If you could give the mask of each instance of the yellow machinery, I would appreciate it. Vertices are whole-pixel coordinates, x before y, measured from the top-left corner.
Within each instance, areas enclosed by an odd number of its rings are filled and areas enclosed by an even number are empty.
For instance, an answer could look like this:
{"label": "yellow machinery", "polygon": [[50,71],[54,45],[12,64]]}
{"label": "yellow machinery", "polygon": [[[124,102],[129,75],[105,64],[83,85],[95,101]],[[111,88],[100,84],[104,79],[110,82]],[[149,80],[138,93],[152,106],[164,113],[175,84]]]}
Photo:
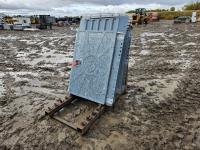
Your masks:
{"label": "yellow machinery", "polygon": [[15,21],[12,17],[6,16],[3,18],[3,22],[6,24],[14,24]]}
{"label": "yellow machinery", "polygon": [[139,8],[135,10],[135,12],[132,16],[132,23],[133,25],[144,24],[148,24],[149,18],[146,12],[146,9],[144,8]]}
{"label": "yellow machinery", "polygon": [[39,24],[40,23],[39,16],[31,16],[31,24]]}

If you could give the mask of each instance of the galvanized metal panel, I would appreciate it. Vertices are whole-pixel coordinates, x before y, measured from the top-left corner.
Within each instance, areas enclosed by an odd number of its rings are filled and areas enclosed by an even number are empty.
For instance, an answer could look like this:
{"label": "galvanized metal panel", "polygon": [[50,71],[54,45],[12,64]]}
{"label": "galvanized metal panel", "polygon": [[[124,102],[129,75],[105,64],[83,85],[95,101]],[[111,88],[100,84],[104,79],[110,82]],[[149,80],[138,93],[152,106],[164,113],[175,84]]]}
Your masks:
{"label": "galvanized metal panel", "polygon": [[75,60],[79,60],[81,64],[77,66],[74,67],[71,75],[70,90],[72,94],[91,100],[94,100],[99,103],[104,104],[105,102],[105,93],[107,92],[109,76],[110,74],[110,70],[114,48],[115,40],[116,33],[112,33],[92,32],[94,33],[86,32],[79,32],[78,37],[80,39],[77,44],[77,49],[75,56]]}
{"label": "galvanized metal panel", "polygon": [[123,93],[125,86],[125,80],[127,73],[128,62],[127,57],[129,50],[130,43],[129,42],[130,39],[128,27],[128,16],[120,16],[108,15],[106,16],[100,16],[84,17],[81,21],[80,27],[76,38],[74,60],[75,64],[72,70],[71,74],[69,90],[70,94],[78,96],[101,104],[105,104],[111,106],[115,101],[117,94]]}
{"label": "galvanized metal panel", "polygon": [[117,96],[124,94],[126,90],[127,79],[128,69],[128,65],[129,51],[131,40],[131,35],[132,37],[130,30],[127,30],[126,35],[122,34],[118,34],[118,36],[116,40],[115,57],[114,55],[112,69],[109,87],[108,90],[109,88],[107,95],[106,105],[111,106],[115,101]]}

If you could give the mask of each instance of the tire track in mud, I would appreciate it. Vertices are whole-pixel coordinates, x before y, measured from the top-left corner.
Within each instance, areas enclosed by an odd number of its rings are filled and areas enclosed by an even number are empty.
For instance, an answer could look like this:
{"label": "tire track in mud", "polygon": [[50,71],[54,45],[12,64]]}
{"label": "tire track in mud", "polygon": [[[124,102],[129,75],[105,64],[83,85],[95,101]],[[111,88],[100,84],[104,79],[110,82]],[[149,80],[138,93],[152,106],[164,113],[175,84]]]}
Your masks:
{"label": "tire track in mud", "polygon": [[[152,148],[158,149],[162,148],[163,149],[184,149],[188,147],[191,149],[200,149],[199,141],[200,143],[199,138],[195,136],[200,134],[200,128],[199,124],[200,118],[199,116],[200,112],[200,93],[198,92],[200,88],[200,82],[192,79],[200,79],[200,75],[190,75],[190,76],[181,80],[179,84],[172,97],[168,97],[166,101],[162,102],[158,105],[154,103],[146,103],[142,105],[145,107],[145,114],[147,115],[142,115],[140,119],[141,119],[146,123],[145,121],[148,120],[148,129],[146,132],[139,135],[140,140],[138,144],[143,144],[147,146],[142,148],[154,147]],[[166,133],[171,134],[166,137]]]}
{"label": "tire track in mud", "polygon": [[[63,34],[63,30],[57,29],[58,32],[50,31],[40,31],[43,33],[14,32],[4,31],[0,37],[0,57],[0,69],[2,84],[4,86],[5,90],[0,98],[0,149],[40,149],[45,146],[47,150],[53,145],[56,149],[59,145],[68,147],[66,144],[61,144],[55,145],[57,139],[52,143],[48,145],[51,142],[46,141],[46,136],[44,136],[44,132],[48,126],[49,122],[42,122],[41,118],[44,114],[46,108],[54,103],[57,98],[65,97],[68,77],[66,77],[66,73],[70,71],[67,69],[66,60],[60,61],[61,60],[60,56],[69,58],[73,50],[73,46],[72,46],[75,34],[66,28]],[[34,59],[38,59],[42,57],[41,61],[45,60],[47,61],[34,66],[33,63],[27,63],[26,60],[34,61]],[[41,49],[45,46],[49,52],[48,56],[44,55]],[[57,136],[57,133],[52,135],[52,137]],[[56,58],[61,62],[57,63]],[[55,122],[53,126],[57,126]],[[56,128],[59,129],[60,125]],[[40,142],[41,140],[41,144],[37,144]],[[44,128],[44,130],[39,128]]]}
{"label": "tire track in mud", "polygon": [[[141,56],[140,49],[142,47],[137,45],[140,41],[140,39],[136,38],[136,46],[136,52],[132,52],[131,57],[135,58],[135,64],[130,68],[129,79],[128,97],[125,98],[125,104],[123,100],[118,104],[122,106],[117,109],[127,112],[125,122],[115,126],[115,130],[119,130],[123,133],[129,135],[127,139],[130,143],[132,149],[200,149],[198,134],[200,133],[198,122],[199,124],[200,94],[193,91],[199,91],[199,66],[197,61],[199,58],[199,51],[197,51],[197,47],[185,47],[186,51],[186,55],[180,56],[179,52],[184,47],[180,41],[185,41],[189,42],[191,39],[189,40],[183,36],[182,38],[176,36],[175,32],[172,34],[173,30],[166,35],[170,38],[175,38],[177,45],[171,46],[168,44],[165,48],[157,39],[155,44],[154,39],[150,38],[154,45],[151,46],[151,43],[147,43],[152,52]],[[142,81],[146,82],[153,79],[159,80],[160,79],[168,79],[167,75],[175,75],[175,77],[169,77],[169,82],[178,81],[177,87],[175,89],[168,97],[156,104],[152,99],[156,98],[158,94],[154,97],[145,94],[147,87],[139,85],[138,87],[138,81]],[[177,59],[184,59],[185,61],[178,62]],[[187,60],[191,62],[191,63],[188,67],[187,64]],[[156,86],[159,83],[149,83]],[[184,32],[186,35],[190,32]],[[187,66],[184,68],[181,66]]]}

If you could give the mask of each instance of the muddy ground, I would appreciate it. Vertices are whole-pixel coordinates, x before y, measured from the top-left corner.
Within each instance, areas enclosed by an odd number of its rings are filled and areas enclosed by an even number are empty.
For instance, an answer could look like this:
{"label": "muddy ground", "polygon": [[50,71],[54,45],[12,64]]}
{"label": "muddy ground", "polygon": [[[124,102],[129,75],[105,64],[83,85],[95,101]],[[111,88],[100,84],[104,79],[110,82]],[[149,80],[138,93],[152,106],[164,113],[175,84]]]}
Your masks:
{"label": "muddy ground", "polygon": [[131,45],[127,94],[121,97],[116,104],[114,110],[107,110],[103,116],[93,125],[91,129],[86,135],[82,137],[74,130],[56,121],[44,116],[45,109],[53,105],[56,100],[66,97],[69,78],[70,68],[67,63],[72,61],[76,28],[75,26],[64,28],[56,28],[51,31],[30,32],[0,31],[0,149],[30,149],[34,150],[47,149],[76,149],[91,150],[95,149],[114,150],[124,150],[129,149],[137,150],[184,149],[189,150],[196,149],[200,149],[200,47],[199,43],[200,39],[200,24],[179,24],[175,25],[170,21],[162,21],[160,22],[134,28],[134,37]]}

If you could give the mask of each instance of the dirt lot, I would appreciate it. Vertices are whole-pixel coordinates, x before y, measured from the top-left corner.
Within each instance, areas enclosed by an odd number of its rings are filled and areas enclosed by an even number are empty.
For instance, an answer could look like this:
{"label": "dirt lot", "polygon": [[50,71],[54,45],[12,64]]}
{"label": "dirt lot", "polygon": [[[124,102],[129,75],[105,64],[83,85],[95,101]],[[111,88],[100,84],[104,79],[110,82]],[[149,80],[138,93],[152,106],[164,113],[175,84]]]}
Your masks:
{"label": "dirt lot", "polygon": [[153,149],[164,149],[168,150],[179,149],[200,149],[200,51],[200,24],[182,24],[174,25],[169,21],[162,21],[160,22],[134,28],[134,38],[131,46],[129,70],[128,85],[128,93],[118,100],[113,111],[107,110],[103,116],[97,121],[89,132],[82,138],[77,132],[58,122],[47,117],[43,117],[46,108],[53,105],[55,100],[62,99],[66,96],[70,70],[67,62],[71,62],[73,56],[76,27],[60,28],[51,31],[29,32],[0,31],[0,149],[31,149],[35,150],[46,149],[81,149],[85,150],[101,149],[110,150],[143,149],[148,150]]}

